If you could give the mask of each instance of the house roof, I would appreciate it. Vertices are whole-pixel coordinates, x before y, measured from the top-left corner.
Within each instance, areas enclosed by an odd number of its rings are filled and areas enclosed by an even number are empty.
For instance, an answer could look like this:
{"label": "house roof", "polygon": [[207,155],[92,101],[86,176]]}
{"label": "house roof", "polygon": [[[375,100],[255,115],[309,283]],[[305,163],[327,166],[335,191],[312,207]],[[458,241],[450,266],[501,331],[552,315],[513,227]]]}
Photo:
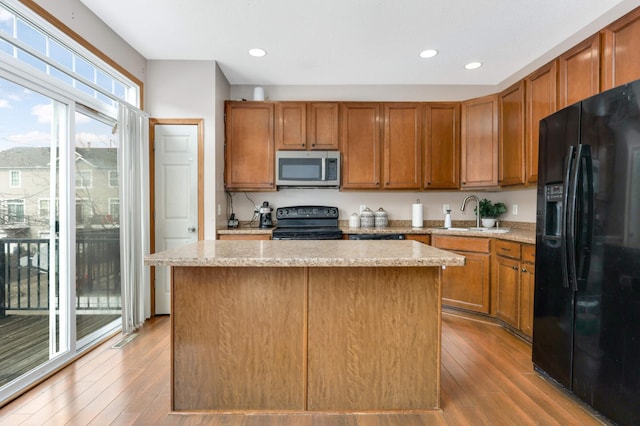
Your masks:
{"label": "house roof", "polygon": [[[44,168],[49,167],[50,161],[50,148],[42,147],[15,147],[0,152],[0,169]],[[109,169],[113,169],[117,161],[117,148],[76,148],[76,160],[85,162],[94,168]]]}

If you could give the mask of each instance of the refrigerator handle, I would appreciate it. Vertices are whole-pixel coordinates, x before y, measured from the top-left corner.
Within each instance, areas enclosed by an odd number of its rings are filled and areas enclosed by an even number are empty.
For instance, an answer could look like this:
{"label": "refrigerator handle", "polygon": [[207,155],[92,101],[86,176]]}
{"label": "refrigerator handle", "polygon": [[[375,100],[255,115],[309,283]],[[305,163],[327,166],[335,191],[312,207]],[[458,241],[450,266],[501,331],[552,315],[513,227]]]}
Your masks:
{"label": "refrigerator handle", "polygon": [[577,269],[576,282],[573,287],[577,291],[581,291],[586,289],[587,276],[590,264],[594,217],[594,194],[593,163],[590,145],[581,145],[577,155],[578,166],[576,172],[580,171],[580,181],[585,180],[587,184],[581,186],[584,192],[581,198],[582,201],[579,213],[581,217],[580,224],[581,228],[578,232],[579,240],[576,240],[576,246],[578,251],[576,259],[576,269]]}
{"label": "refrigerator handle", "polygon": [[563,284],[565,288],[570,288],[573,282],[570,276],[570,270],[568,266],[570,262],[568,251],[569,243],[568,238],[569,218],[573,212],[569,203],[570,197],[570,190],[573,186],[569,184],[572,174],[572,167],[574,163],[575,147],[573,146],[569,146],[567,152],[565,168],[565,175],[563,185],[563,210],[561,224],[561,236],[560,240],[561,244],[561,253],[563,273]]}

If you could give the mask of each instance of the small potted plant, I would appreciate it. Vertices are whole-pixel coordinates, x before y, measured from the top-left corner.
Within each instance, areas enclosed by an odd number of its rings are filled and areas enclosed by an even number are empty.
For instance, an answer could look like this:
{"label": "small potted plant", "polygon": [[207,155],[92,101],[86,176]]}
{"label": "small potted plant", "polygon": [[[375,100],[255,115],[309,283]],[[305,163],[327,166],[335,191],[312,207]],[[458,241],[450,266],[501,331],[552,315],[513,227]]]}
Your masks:
{"label": "small potted plant", "polygon": [[489,200],[485,198],[485,199],[480,200],[476,214],[479,213],[483,227],[490,228],[494,226],[497,218],[502,214],[508,212],[505,204],[501,202],[493,203]]}

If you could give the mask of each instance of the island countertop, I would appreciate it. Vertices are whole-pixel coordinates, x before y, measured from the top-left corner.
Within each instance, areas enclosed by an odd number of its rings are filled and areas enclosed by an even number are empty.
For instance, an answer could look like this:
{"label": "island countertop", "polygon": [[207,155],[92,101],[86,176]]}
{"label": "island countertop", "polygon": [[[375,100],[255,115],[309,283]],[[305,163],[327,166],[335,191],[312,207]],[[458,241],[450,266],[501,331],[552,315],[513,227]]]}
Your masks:
{"label": "island countertop", "polygon": [[466,260],[463,256],[413,241],[319,240],[275,240],[242,241],[204,240],[193,244],[145,256],[145,264],[155,266],[226,267],[384,267],[429,266],[463,266]]}

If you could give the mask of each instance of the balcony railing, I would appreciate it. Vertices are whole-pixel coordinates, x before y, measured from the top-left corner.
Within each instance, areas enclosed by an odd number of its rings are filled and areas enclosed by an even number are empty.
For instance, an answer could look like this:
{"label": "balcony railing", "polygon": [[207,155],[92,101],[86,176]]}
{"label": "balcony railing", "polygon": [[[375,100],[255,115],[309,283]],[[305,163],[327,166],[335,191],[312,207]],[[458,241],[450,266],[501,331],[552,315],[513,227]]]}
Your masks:
{"label": "balcony railing", "polygon": [[[49,239],[0,238],[0,316],[6,315],[10,311],[46,311],[50,309],[50,286],[55,285],[54,309],[59,309],[59,274],[52,278],[49,272],[49,264],[51,245]],[[75,302],[77,311],[117,311],[121,310],[119,228],[109,230],[83,231],[76,236],[76,268],[75,281],[76,295]],[[59,271],[58,264],[54,270]]]}

